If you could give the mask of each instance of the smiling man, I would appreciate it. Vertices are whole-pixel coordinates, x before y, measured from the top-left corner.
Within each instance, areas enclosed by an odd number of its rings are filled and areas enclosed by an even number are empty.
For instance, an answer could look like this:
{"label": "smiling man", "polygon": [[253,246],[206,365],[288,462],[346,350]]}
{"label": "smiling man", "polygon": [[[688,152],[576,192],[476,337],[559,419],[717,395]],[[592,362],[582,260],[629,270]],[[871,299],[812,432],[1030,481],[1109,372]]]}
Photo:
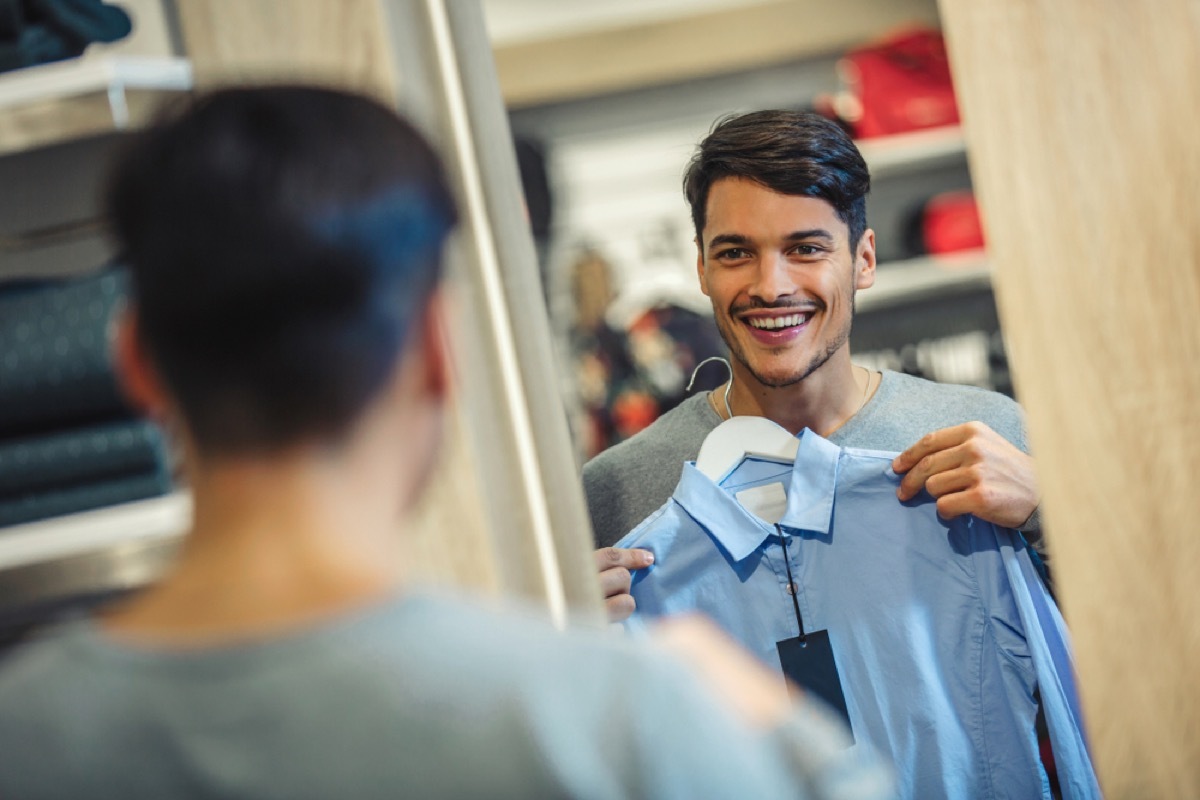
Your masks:
{"label": "smiling man", "polygon": [[815,114],[788,111],[761,111],[723,119],[698,147],[683,181],[696,232],[699,285],[712,301],[715,320],[732,356],[732,380],[712,392],[693,396],[637,436],[597,456],[585,466],[583,476],[598,547],[596,558],[612,619],[631,613],[630,572],[650,564],[648,553],[611,547],[671,496],[684,462],[695,459],[706,435],[732,414],[765,416],[794,433],[807,427],[839,446],[902,452],[893,465],[904,476],[898,495],[906,501],[924,489],[937,498],[938,513],[950,518],[968,514],[1039,537],[1036,479],[1019,406],[1006,396],[972,387],[940,384],[889,371],[875,372],[852,363],[848,341],[853,320],[855,292],[872,287],[876,268],[874,233],[866,226],[866,199],[871,179],[861,154],[841,127]]}

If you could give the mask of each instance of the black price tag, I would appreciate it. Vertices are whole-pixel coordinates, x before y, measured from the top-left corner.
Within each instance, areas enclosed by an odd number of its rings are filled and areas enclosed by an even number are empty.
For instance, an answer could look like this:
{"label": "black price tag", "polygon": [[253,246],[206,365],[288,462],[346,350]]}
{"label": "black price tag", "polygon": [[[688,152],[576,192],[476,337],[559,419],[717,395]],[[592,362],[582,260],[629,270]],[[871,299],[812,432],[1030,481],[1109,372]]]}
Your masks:
{"label": "black price tag", "polygon": [[848,727],[850,723],[845,699],[827,631],[820,630],[807,633],[802,637],[796,637],[777,642],[777,647],[784,675],[797,686],[818,697],[842,716]]}

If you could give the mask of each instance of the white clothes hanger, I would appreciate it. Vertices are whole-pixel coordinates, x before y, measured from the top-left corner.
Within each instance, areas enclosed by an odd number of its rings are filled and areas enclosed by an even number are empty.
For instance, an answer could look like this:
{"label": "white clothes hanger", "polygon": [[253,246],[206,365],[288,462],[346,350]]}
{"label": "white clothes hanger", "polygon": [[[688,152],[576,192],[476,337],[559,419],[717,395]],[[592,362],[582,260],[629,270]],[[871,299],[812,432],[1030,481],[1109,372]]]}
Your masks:
{"label": "white clothes hanger", "polygon": [[[794,463],[800,440],[777,424],[763,417],[753,416],[732,417],[718,425],[705,439],[696,460],[696,469],[718,484],[748,457],[764,458],[786,464]],[[787,507],[787,491],[782,481],[749,488],[738,492],[734,496],[747,511],[769,524],[774,524],[784,517]]]}
{"label": "white clothes hanger", "polygon": [[723,479],[748,456],[766,458],[786,463],[794,462],[799,446],[799,439],[779,425],[764,417],[756,416],[735,416],[721,423],[705,437],[696,460],[696,467],[703,474],[718,483]]}
{"label": "white clothes hanger", "polygon": [[[740,463],[750,456],[768,459],[786,464],[794,463],[800,441],[784,428],[764,417],[754,416],[733,416],[728,401],[728,390],[732,387],[733,373],[728,362],[719,356],[703,360],[696,368],[686,389],[690,391],[700,367],[713,360],[724,362],[731,375],[725,394],[725,405],[730,416],[705,437],[696,460],[696,468],[716,484],[720,484]],[[782,483],[773,483],[740,491],[735,496],[744,508],[769,524],[776,524],[786,512],[787,502],[786,489]]]}

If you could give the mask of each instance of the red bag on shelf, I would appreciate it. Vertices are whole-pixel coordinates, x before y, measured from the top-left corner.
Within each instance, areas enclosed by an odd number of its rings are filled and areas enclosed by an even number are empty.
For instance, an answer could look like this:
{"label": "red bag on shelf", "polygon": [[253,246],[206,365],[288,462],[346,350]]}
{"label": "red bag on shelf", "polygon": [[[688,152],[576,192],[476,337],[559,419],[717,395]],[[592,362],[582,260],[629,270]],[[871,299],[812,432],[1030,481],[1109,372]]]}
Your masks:
{"label": "red bag on shelf", "polygon": [[877,137],[926,128],[958,124],[959,118],[943,37],[938,30],[919,29],[906,31],[850,51],[839,61],[838,70],[857,106],[849,116],[857,138]]}
{"label": "red bag on shelf", "polygon": [[931,254],[944,254],[984,248],[984,240],[982,223],[974,196],[971,191],[955,191],[935,195],[926,203],[922,216],[922,236],[926,251]]}

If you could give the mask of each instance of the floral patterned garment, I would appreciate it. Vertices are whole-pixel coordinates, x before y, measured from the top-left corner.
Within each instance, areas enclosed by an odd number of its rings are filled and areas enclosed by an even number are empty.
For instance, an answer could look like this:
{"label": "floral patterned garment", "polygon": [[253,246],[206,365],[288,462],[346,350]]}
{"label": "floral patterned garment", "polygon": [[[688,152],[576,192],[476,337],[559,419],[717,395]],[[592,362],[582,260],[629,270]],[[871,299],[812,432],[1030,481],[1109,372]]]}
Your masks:
{"label": "floral patterned garment", "polygon": [[[591,329],[574,331],[572,338],[576,382],[585,418],[579,430],[584,456],[589,458],[643,429],[686,398],[688,382],[697,365],[711,356],[726,356],[726,350],[711,319],[704,315],[677,306],[663,305],[649,309],[634,320],[627,331],[619,331],[603,322]],[[721,384],[726,378],[726,372],[718,365],[712,365],[699,372],[692,392],[707,391]]]}

